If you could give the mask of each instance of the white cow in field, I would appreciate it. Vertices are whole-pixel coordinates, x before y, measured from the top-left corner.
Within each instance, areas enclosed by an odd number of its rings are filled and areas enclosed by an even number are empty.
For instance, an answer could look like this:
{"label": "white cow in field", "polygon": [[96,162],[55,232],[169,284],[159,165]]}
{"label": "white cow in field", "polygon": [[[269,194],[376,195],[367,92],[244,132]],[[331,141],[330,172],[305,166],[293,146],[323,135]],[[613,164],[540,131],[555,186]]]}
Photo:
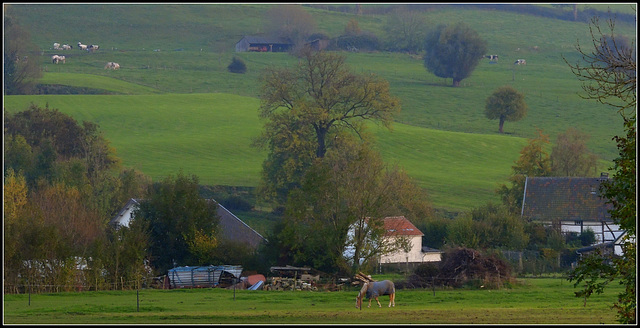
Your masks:
{"label": "white cow in field", "polygon": [[52,63],[57,64],[61,61],[63,62],[63,65],[66,61],[66,57],[64,56],[57,55],[53,55],[52,58]]}
{"label": "white cow in field", "polygon": [[78,47],[82,50],[87,50],[87,48],[88,46],[84,44],[83,44],[80,42],[78,42]]}
{"label": "white cow in field", "polygon": [[105,65],[104,69],[111,69],[116,70],[120,68],[120,65],[117,63],[113,62],[109,62]]}
{"label": "white cow in field", "polygon": [[526,60],[524,59],[517,59],[514,63],[514,65],[526,65]]}

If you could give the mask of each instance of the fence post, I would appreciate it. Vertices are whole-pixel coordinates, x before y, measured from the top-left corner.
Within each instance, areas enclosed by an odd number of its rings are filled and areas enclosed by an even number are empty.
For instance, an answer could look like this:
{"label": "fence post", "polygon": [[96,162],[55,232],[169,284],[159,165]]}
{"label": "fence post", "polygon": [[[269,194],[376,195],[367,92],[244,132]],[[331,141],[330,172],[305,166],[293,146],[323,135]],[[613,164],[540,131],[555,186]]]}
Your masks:
{"label": "fence post", "polygon": [[139,287],[136,291],[137,299],[137,312],[139,312]]}
{"label": "fence post", "polygon": [[432,277],[432,284],[433,296],[435,296],[435,277]]}

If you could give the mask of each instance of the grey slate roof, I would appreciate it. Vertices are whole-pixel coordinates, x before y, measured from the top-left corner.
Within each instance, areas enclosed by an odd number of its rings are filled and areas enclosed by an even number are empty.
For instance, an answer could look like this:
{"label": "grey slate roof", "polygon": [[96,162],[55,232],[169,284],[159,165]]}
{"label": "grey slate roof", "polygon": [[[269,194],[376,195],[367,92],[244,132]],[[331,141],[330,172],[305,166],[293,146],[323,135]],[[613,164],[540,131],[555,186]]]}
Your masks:
{"label": "grey slate roof", "polygon": [[563,220],[602,221],[611,221],[608,211],[611,207],[600,195],[599,187],[604,178],[564,177],[527,177],[526,181],[521,215],[532,220],[538,220],[551,221],[555,219]]}
{"label": "grey slate roof", "polygon": [[289,39],[281,38],[270,37],[254,36],[245,36],[240,40],[245,40],[247,43],[252,44],[277,44],[290,45],[293,43],[288,40]]}

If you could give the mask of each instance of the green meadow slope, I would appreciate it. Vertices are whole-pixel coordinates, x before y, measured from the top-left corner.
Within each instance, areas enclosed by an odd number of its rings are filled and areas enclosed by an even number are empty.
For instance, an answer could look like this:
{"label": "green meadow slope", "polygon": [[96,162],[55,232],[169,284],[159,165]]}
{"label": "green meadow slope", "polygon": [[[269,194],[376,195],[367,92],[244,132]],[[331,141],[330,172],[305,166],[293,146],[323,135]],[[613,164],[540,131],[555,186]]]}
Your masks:
{"label": "green meadow slope", "polygon": [[[179,169],[199,176],[201,183],[210,185],[257,186],[262,162],[267,153],[251,147],[251,141],[260,134],[262,125],[257,116],[258,99],[249,97],[213,93],[203,94],[121,95],[65,95],[9,96],[5,98],[5,109],[9,112],[24,110],[31,103],[58,109],[80,121],[84,120],[98,123],[126,166],[136,167],[157,180],[169,174],[175,175]],[[377,146],[387,163],[400,165],[427,190],[436,206],[453,210],[464,210],[486,201],[497,200],[493,192],[499,182],[505,182],[511,165],[526,142],[523,138],[441,131],[396,123],[391,131],[375,126],[370,127],[377,140]]]}
{"label": "green meadow slope", "polygon": [[[234,45],[242,36],[264,33],[268,20],[264,15],[269,6],[256,4],[246,5],[145,5],[20,4],[10,6],[14,14],[31,33],[33,41],[42,49],[40,57],[45,73],[40,84],[94,89],[105,95],[44,95],[4,97],[5,111],[24,110],[30,102],[59,109],[79,119],[98,123],[127,166],[136,167],[155,179],[183,170],[200,177],[202,184],[242,186],[257,186],[264,153],[249,146],[262,127],[257,115],[260,73],[267,67],[290,67],[298,63],[296,58],[285,53],[233,53]],[[501,55],[498,64],[482,62],[461,88],[451,88],[451,81],[438,78],[426,71],[419,56],[383,52],[369,53],[345,53],[348,65],[356,72],[377,74],[389,81],[392,93],[401,99],[402,109],[392,132],[372,127],[378,141],[378,147],[388,163],[400,165],[429,192],[435,207],[456,211],[466,210],[497,198],[493,190],[508,177],[522,147],[540,129],[552,139],[571,126],[590,134],[587,146],[601,158],[599,170],[606,170],[617,153],[612,137],[622,130],[622,119],[611,108],[580,98],[581,85],[562,58],[577,62],[576,41],[589,45],[588,24],[509,12],[445,7],[422,12],[430,27],[440,23],[466,22],[488,42],[489,52]],[[483,116],[484,102],[494,89],[504,85],[511,85],[525,94],[530,113],[522,121],[505,123],[505,135],[497,134],[497,122],[488,120]],[[340,35],[349,20],[355,18],[362,30],[371,32],[383,39],[385,15],[357,15],[305,7],[313,15],[319,30],[332,37]],[[102,48],[94,54],[75,49],[63,52],[67,57],[66,64],[53,65],[50,56],[61,52],[51,49],[53,42],[75,44],[79,41],[88,44],[99,44]],[[225,69],[235,55],[247,63],[247,74],[232,74]],[[627,37],[635,37],[635,25],[617,23],[616,31]],[[106,61],[116,61],[122,66],[119,71],[103,70]],[[526,58],[528,65],[515,67],[512,63],[515,58]]]}

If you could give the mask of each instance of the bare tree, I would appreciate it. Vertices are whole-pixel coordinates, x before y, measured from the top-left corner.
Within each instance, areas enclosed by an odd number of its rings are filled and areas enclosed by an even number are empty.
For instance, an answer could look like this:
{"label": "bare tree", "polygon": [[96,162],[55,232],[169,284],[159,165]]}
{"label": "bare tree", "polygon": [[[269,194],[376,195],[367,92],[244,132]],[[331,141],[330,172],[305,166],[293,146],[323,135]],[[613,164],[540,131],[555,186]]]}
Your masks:
{"label": "bare tree", "polygon": [[586,51],[577,43],[576,48],[582,56],[583,63],[570,64],[567,59],[563,58],[577,77],[584,82],[582,87],[586,94],[580,96],[586,99],[593,99],[601,103],[615,107],[624,116],[631,115],[635,118],[636,98],[636,54],[634,43],[622,42],[620,37],[614,35],[615,23],[613,19],[606,22],[611,33],[605,34],[602,30],[597,16],[591,20],[589,27],[592,38],[593,51]]}
{"label": "bare tree", "polygon": [[387,21],[385,27],[387,38],[388,47],[393,50],[405,51],[409,53],[416,54],[423,49],[423,44],[426,34],[426,22],[422,13],[410,10],[402,7],[396,9],[388,15]]}
{"label": "bare tree", "polygon": [[314,32],[316,28],[316,24],[313,16],[306,11],[301,5],[292,5],[288,4],[286,5],[277,5],[268,10],[266,14],[268,24],[267,29],[271,35],[278,37],[286,38],[290,40],[295,44],[298,45],[305,41],[306,38]]}
{"label": "bare tree", "polygon": [[35,81],[42,76],[41,70],[37,56],[39,56],[39,51],[35,45],[31,42],[29,32],[17,24],[17,21],[5,11],[4,22],[4,95],[29,94],[33,92]]}

